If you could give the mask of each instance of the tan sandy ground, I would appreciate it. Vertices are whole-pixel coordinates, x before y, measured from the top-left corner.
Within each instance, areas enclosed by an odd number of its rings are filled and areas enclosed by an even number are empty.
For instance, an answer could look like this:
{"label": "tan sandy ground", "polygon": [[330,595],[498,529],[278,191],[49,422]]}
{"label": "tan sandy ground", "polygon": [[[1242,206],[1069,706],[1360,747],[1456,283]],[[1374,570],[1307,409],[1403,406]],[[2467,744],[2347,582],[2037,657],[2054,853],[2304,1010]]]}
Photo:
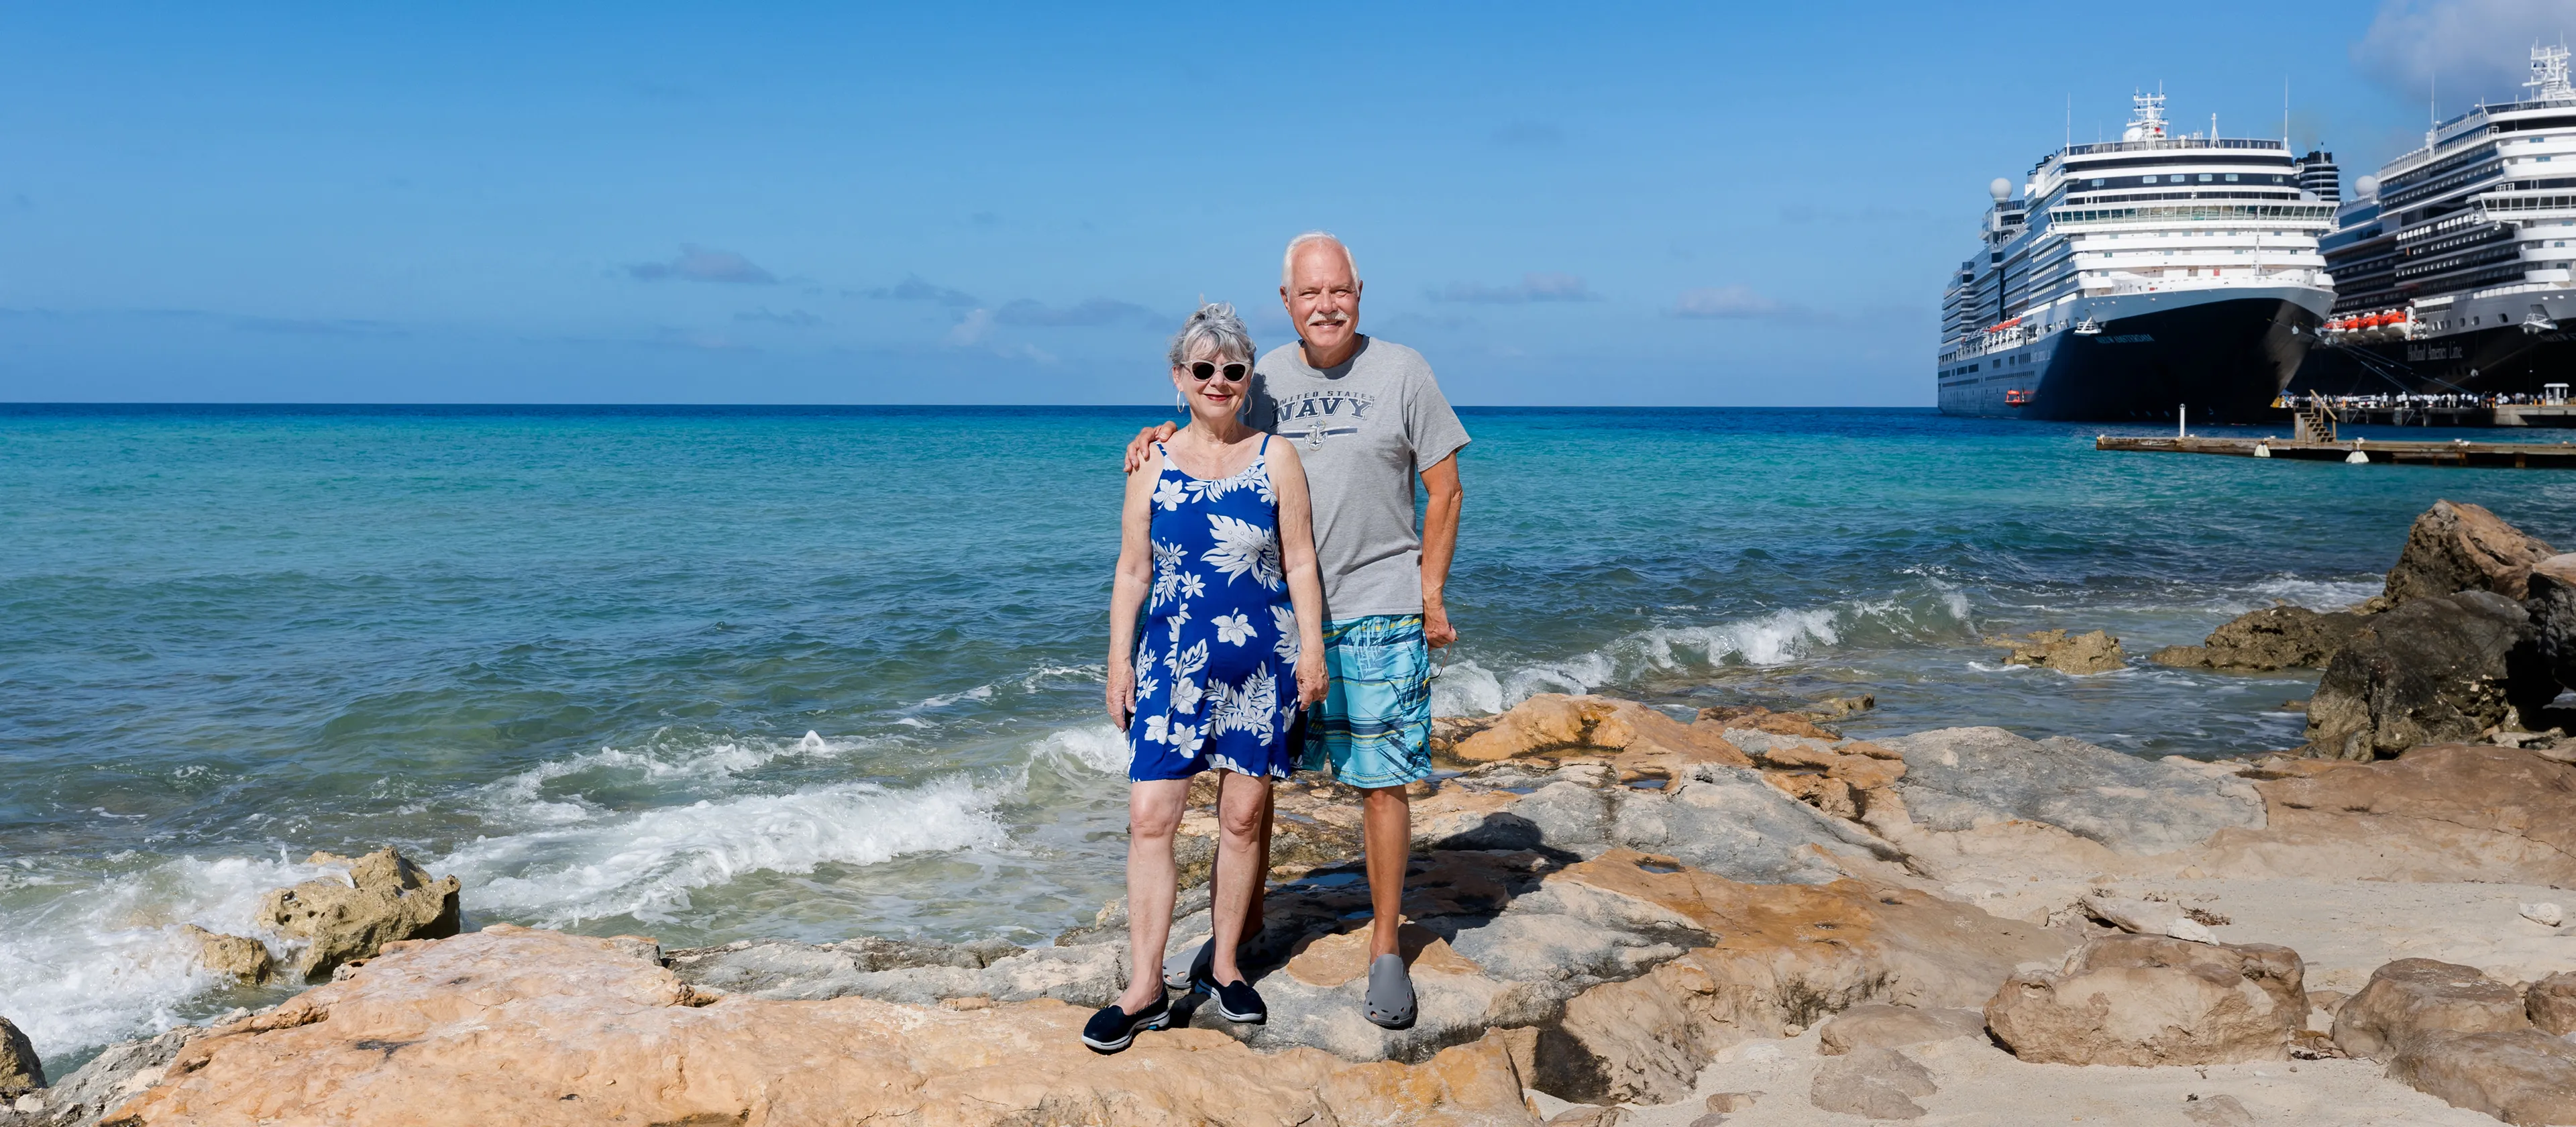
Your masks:
{"label": "tan sandy ground", "polygon": [[[1957,1039],[1904,1050],[1931,1072],[1941,1091],[1916,1100],[1928,1113],[1919,1119],[1875,1121],[1819,1110],[1808,1101],[1809,1086],[1821,1062],[1816,1031],[1798,1037],[1751,1041],[1731,1048],[1700,1074],[1693,1097],[1670,1106],[1625,1108],[1618,1127],[1686,1127],[1707,1114],[1707,1096],[1730,1092],[1762,1092],[1750,1108],[1726,1114],[1726,1127],[1857,1127],[1874,1122],[1936,1127],[2012,1127],[2016,1125],[2111,1124],[2120,1127],[2207,1127],[2186,1114],[2190,1097],[2234,1096],[2262,1127],[2367,1127],[2402,1124],[2411,1127],[2496,1127],[2497,1119],[2455,1107],[2384,1077],[2373,1062],[2345,1060],[2150,1068],[2026,1064],[1978,1039]],[[1572,1105],[1535,1094],[1543,1114],[1554,1114]]]}

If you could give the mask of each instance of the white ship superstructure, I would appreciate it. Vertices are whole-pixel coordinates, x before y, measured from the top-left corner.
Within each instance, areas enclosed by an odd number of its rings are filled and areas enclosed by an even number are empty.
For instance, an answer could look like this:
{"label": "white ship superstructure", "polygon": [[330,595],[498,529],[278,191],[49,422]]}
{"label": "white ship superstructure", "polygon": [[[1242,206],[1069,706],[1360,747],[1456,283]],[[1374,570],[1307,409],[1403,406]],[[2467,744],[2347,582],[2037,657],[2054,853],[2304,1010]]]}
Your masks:
{"label": "white ship superstructure", "polygon": [[2334,294],[2317,242],[2332,220],[2333,202],[2300,185],[2305,168],[2282,140],[2169,135],[2162,93],[2138,95],[2122,141],[2069,146],[2039,161],[2015,197],[2009,180],[1994,181],[1979,255],[1962,263],[1946,292],[1938,369],[1939,403],[1944,413],[2052,419],[2171,418],[2186,405],[2194,417],[2249,418],[2266,410],[2299,365]]}
{"label": "white ship superstructure", "polygon": [[2524,101],[2481,107],[2432,127],[2424,146],[2396,158],[2357,185],[2356,198],[2340,210],[2337,230],[2324,242],[2341,293],[2299,387],[2330,392],[2528,394],[2567,380],[2576,349],[2560,326],[2576,313],[2576,283],[2571,283],[2571,261],[2576,261],[2576,87],[2570,84],[2568,49],[2541,45],[2532,50]]}

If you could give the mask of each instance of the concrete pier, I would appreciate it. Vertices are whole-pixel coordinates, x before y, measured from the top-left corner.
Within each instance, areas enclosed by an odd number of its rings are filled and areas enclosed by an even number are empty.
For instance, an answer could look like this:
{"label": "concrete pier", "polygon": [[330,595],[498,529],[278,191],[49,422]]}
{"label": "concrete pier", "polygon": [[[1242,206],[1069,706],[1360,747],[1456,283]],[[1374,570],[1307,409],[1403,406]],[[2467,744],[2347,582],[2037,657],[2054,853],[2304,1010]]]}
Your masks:
{"label": "concrete pier", "polygon": [[2129,437],[2097,435],[2096,450],[2188,453],[2244,457],[2318,460],[2355,463],[2576,469],[2576,443],[2538,443],[2346,439],[2307,441],[2277,438]]}

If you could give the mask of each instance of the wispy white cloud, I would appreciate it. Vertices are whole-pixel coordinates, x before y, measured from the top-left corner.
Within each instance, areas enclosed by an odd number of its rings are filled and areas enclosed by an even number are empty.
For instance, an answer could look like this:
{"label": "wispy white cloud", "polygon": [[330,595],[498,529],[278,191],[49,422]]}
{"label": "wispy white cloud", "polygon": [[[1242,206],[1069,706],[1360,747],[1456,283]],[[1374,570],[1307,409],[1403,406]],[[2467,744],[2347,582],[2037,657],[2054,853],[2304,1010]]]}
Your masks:
{"label": "wispy white cloud", "polygon": [[670,280],[739,284],[774,284],[779,279],[739,253],[684,244],[679,255],[670,261],[638,263],[626,268],[632,278],[649,281]]}
{"label": "wispy white cloud", "polygon": [[1673,316],[1688,318],[1719,319],[1747,319],[1773,317],[1794,312],[1791,307],[1741,284],[1718,287],[1692,289],[1681,294],[1671,312]]}
{"label": "wispy white cloud", "polygon": [[2349,50],[2356,67],[2398,93],[2422,100],[2436,82],[2444,118],[2476,100],[2511,101],[2525,94],[2520,84],[2528,77],[2528,51],[2535,42],[2555,43],[2576,33],[2576,5],[2566,0],[2383,0],[2371,24]]}
{"label": "wispy white cloud", "polygon": [[1503,304],[1535,302],[1560,302],[1596,300],[1598,296],[1591,291],[1583,279],[1569,274],[1550,272],[1526,273],[1517,284],[1492,286],[1468,282],[1455,282],[1425,292],[1433,301]]}

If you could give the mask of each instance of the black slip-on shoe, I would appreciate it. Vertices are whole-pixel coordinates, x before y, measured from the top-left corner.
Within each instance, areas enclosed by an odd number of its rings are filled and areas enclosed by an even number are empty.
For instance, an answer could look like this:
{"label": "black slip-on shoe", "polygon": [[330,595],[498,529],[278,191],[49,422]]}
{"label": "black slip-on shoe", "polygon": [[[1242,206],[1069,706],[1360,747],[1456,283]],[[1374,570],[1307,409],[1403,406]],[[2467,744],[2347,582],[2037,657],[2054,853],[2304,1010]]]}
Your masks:
{"label": "black slip-on shoe", "polygon": [[1266,1004],[1247,979],[1228,984],[1211,984],[1219,1014],[1227,1020],[1239,1023],[1259,1024],[1266,1022],[1267,1013]]}
{"label": "black slip-on shoe", "polygon": [[[1194,993],[1213,994],[1213,953],[1216,940],[1212,935],[1199,946],[1190,961],[1185,974],[1175,979],[1173,968],[1177,963],[1177,957],[1167,960],[1165,968],[1166,986]],[[1242,957],[1242,952],[1254,945],[1265,932],[1257,931],[1239,940],[1237,948],[1239,961]]]}
{"label": "black slip-on shoe", "polygon": [[1122,1050],[1130,1045],[1139,1031],[1164,1029],[1172,1020],[1167,991],[1145,1010],[1131,1015],[1115,1004],[1102,1008],[1088,1021],[1081,1035],[1082,1043],[1097,1052],[1110,1053]]}

